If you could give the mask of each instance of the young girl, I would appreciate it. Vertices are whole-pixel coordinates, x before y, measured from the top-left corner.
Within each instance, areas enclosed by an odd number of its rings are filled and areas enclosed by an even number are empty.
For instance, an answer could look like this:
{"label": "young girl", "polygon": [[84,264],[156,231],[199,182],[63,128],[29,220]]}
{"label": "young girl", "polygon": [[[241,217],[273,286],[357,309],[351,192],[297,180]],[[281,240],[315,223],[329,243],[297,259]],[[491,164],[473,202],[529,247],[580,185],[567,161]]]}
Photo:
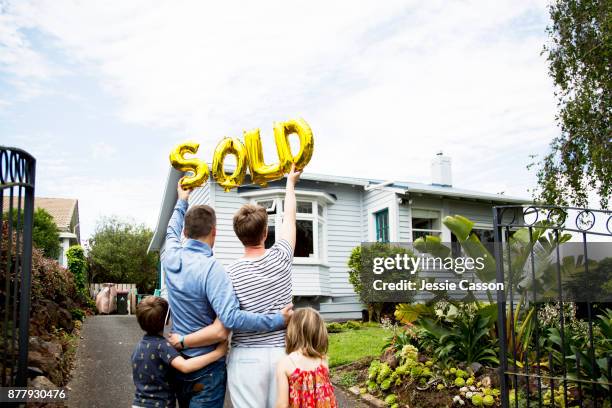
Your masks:
{"label": "young girl", "polygon": [[295,311],[288,325],[286,333],[286,351],[288,355],[279,361],[277,368],[277,395],[276,408],[336,408],[337,404],[334,395],[334,390],[329,378],[328,364],[326,355],[328,347],[328,336],[326,327],[322,318],[317,311],[311,308],[303,308]]}

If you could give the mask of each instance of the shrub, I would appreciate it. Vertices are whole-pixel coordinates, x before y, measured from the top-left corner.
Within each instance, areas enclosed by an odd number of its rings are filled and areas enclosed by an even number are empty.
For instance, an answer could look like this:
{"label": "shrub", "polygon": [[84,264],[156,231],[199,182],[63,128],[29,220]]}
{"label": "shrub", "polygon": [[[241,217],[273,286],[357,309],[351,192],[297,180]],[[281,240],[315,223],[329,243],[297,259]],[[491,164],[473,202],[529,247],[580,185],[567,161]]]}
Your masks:
{"label": "shrub", "polygon": [[387,343],[383,347],[383,351],[389,348],[393,348],[396,353],[401,352],[405,346],[410,345],[416,345],[416,341],[415,330],[414,326],[407,326],[403,328],[401,327],[395,329],[392,336],[387,339]]}
{"label": "shrub", "polygon": [[356,321],[347,321],[345,324],[346,329],[353,330],[359,330],[361,327],[361,323]]}
{"label": "shrub", "polygon": [[345,328],[344,327],[341,323],[333,322],[327,324],[327,329],[328,333],[338,333],[344,331]]}
{"label": "shrub", "polygon": [[[392,315],[395,308],[394,303],[384,302],[372,302],[370,296],[368,295],[371,291],[368,286],[364,287],[364,282],[362,282],[362,271],[372,270],[374,258],[380,257],[384,258],[389,257],[394,257],[398,254],[402,255],[407,254],[413,256],[412,252],[405,248],[387,243],[373,243],[373,244],[358,246],[353,249],[347,263],[349,270],[349,281],[362,302],[368,306],[370,320],[379,321],[382,314],[386,312]],[[407,278],[406,271],[388,271],[387,273],[391,275],[399,272],[402,278]],[[417,280],[417,273],[408,275],[408,279]],[[410,302],[412,296],[406,295],[405,302]]]}
{"label": "shrub", "polygon": [[73,274],[76,287],[76,290],[81,302],[85,304],[90,297],[87,285],[87,262],[83,248],[79,245],[74,245],[69,248],[66,254],[68,262],[68,269]]}
{"label": "shrub", "polygon": [[33,248],[32,255],[32,288],[31,297],[33,302],[46,299],[54,301],[58,303],[68,298],[74,299],[76,292],[76,288],[73,275],[66,269],[61,266],[56,260],[45,258],[40,250]]}
{"label": "shrub", "polygon": [[457,362],[464,362],[468,364],[475,362],[495,366],[499,364],[498,356],[499,344],[492,331],[496,321],[496,305],[467,307],[471,305],[463,305],[461,312],[450,326],[441,325],[430,320],[423,320],[423,327],[438,340],[438,346],[434,351],[436,358],[443,361],[453,360]]}
{"label": "shrub", "polygon": [[76,308],[74,308],[70,310],[70,311],[73,318],[75,320],[83,321],[85,317],[85,313],[82,309]]}
{"label": "shrub", "polygon": [[[75,293],[75,288],[74,277],[54,259],[45,258],[44,251],[33,246],[32,251],[31,294],[32,303],[42,300],[51,300],[58,303],[69,298],[73,300]],[[4,288],[6,280],[10,280],[10,285],[18,285],[19,281],[15,274],[14,268],[17,263],[16,254],[16,248],[17,234],[13,230],[13,235],[9,241],[8,232],[8,223],[5,219],[2,223],[2,236],[0,242],[0,275],[1,288]],[[12,248],[7,248],[10,241]],[[7,268],[7,264],[11,264],[11,268]],[[10,252],[11,258],[6,257]],[[23,245],[20,241],[19,245]]]}

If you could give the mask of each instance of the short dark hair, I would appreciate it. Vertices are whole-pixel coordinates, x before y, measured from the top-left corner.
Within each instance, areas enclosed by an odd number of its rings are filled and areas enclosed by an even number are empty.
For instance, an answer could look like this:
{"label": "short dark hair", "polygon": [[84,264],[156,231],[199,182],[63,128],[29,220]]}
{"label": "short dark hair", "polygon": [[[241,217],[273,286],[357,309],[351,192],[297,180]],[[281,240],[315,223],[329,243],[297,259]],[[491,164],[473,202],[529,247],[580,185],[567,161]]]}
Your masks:
{"label": "short dark hair", "polygon": [[168,310],[168,302],[163,298],[155,296],[148,296],[141,301],[137,306],[136,311],[137,320],[140,326],[147,334],[154,335],[158,334],[163,331],[166,317]]}
{"label": "short dark hair", "polygon": [[216,215],[214,209],[207,205],[196,205],[191,207],[190,207],[185,216],[184,234],[187,238],[198,239],[208,236],[216,224]]}
{"label": "short dark hair", "polygon": [[254,246],[260,244],[262,239],[265,235],[268,221],[268,217],[266,209],[262,206],[251,204],[245,204],[236,213],[233,218],[233,229],[240,241],[246,246]]}

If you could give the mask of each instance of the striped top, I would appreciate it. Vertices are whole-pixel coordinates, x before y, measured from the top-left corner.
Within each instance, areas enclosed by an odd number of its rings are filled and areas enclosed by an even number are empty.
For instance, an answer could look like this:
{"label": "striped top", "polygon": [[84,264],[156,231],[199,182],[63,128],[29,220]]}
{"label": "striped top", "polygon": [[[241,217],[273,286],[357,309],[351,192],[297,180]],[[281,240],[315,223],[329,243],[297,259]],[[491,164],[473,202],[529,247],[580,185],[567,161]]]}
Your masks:
{"label": "striped top", "polygon": [[[257,313],[277,313],[284,307],[292,302],[292,270],[293,250],[287,240],[279,240],[261,256],[257,258],[241,258],[229,265],[227,269],[242,310]],[[233,331],[231,343],[233,347],[285,347],[285,329],[268,332],[245,332]]]}

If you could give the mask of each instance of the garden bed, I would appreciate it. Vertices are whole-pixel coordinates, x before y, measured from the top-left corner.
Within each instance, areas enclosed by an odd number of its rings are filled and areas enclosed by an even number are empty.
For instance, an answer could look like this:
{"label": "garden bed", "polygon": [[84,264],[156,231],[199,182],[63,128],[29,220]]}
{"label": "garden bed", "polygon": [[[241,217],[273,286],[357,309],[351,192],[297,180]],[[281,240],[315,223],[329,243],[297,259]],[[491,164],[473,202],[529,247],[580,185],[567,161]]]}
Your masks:
{"label": "garden bed", "polygon": [[[417,363],[412,367],[428,368],[432,375],[423,384],[420,379],[425,377],[413,376],[409,373],[405,375],[396,374],[393,384],[389,380],[389,386],[382,384],[398,372],[399,365],[393,371],[386,362],[382,362],[377,358],[365,357],[357,361],[337,367],[332,370],[332,380],[336,386],[348,389],[357,386],[361,395],[371,395],[383,402],[387,401],[386,406],[408,407],[436,407],[463,406],[467,407],[482,406],[500,406],[496,370],[478,367],[479,375],[470,375],[473,370],[452,369],[445,373],[446,370],[439,370],[428,360],[423,363]],[[385,364],[389,371],[388,375],[381,375],[378,380],[381,369]],[[375,374],[371,367],[380,364]],[[460,397],[463,404],[457,401],[456,397]],[[400,372],[406,368],[399,368]],[[472,403],[472,397],[476,403]]]}
{"label": "garden bed", "polygon": [[496,369],[487,368],[480,364],[449,366],[443,368],[424,354],[419,353],[416,347],[398,340],[398,333],[404,333],[403,328],[390,329],[377,324],[361,324],[357,322],[348,322],[343,324],[335,323],[327,325],[330,332],[330,367],[332,367],[332,380],[336,385],[348,389],[358,386],[360,394],[364,395],[368,394],[385,401],[387,406],[412,406],[445,407],[454,405],[461,406],[499,406]]}

